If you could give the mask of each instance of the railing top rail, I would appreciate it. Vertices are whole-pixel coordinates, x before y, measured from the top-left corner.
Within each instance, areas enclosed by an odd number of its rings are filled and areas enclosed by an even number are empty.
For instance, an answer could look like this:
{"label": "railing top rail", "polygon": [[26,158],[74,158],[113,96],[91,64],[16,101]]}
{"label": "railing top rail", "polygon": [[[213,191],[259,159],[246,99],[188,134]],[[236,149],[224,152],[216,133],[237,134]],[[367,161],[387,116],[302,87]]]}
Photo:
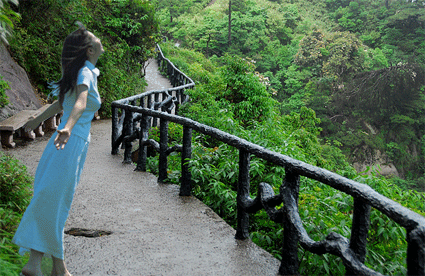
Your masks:
{"label": "railing top rail", "polygon": [[192,83],[191,83],[172,88],[165,89],[161,90],[152,90],[139,94],[135,95],[125,98],[114,101],[114,102],[123,104],[146,97],[150,95],[158,94],[181,90],[182,89],[186,89],[191,88],[196,84]]}
{"label": "railing top rail", "polygon": [[196,131],[210,136],[220,141],[239,149],[241,149],[265,160],[284,167],[294,173],[319,181],[356,198],[360,198],[389,217],[409,231],[414,229],[418,226],[425,227],[425,218],[394,201],[380,194],[367,185],[354,181],[322,168],[314,166],[279,153],[272,151],[243,139],[213,127],[208,126],[184,117],[150,109],[127,104],[120,100],[112,103],[112,108],[121,108],[132,112],[136,112],[151,116],[160,118],[189,127]]}
{"label": "railing top rail", "polygon": [[174,70],[176,71],[186,79],[188,80],[188,83],[183,85],[177,86],[176,87],[159,90],[152,90],[136,95],[121,99],[115,101],[113,102],[125,104],[129,102],[137,100],[141,98],[147,97],[150,95],[172,92],[173,91],[178,91],[183,89],[187,89],[191,88],[195,86],[195,82],[189,77],[177,68],[169,59],[165,58],[162,51],[160,47],[158,45],[157,50],[159,51],[161,59],[166,61],[167,63],[171,65]]}
{"label": "railing top rail", "polygon": [[158,45],[157,49],[160,53],[160,55],[162,59],[167,61],[172,67],[173,69],[177,71],[192,83],[194,84],[194,81],[184,73],[177,68],[169,59],[165,58],[164,54],[163,54],[162,50]]}

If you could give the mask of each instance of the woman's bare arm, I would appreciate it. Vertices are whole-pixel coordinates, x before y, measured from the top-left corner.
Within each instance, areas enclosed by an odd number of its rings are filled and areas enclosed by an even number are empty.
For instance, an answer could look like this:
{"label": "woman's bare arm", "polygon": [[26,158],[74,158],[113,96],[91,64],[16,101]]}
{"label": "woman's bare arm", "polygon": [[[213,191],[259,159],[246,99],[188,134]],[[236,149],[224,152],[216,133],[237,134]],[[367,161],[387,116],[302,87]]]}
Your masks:
{"label": "woman's bare arm", "polygon": [[41,123],[54,116],[62,111],[62,107],[58,100],[56,101],[48,107],[45,111],[36,117],[27,122],[24,126],[25,131],[29,131],[33,130],[38,127]]}
{"label": "woman's bare arm", "polygon": [[64,148],[70,137],[73,128],[83,113],[86,108],[87,103],[88,91],[88,87],[83,84],[77,86],[77,96],[76,101],[67,122],[62,130],[57,130],[58,134],[54,142],[55,145],[58,150]]}

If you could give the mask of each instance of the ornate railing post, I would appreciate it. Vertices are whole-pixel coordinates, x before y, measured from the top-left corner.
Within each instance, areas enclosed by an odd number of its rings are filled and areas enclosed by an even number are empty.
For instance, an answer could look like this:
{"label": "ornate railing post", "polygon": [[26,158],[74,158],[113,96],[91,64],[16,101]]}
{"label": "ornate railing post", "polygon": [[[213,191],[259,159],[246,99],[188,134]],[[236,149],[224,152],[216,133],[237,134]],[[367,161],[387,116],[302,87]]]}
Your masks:
{"label": "ornate railing post", "polygon": [[[135,118],[133,116],[132,119],[132,134],[133,132],[137,127],[137,121],[133,119]],[[130,105],[135,106],[136,106],[136,100],[134,100],[130,102]],[[134,115],[134,114],[135,113],[131,114]]]}
{"label": "ornate railing post", "polygon": [[[127,137],[131,135],[133,131],[133,114],[134,113],[129,110],[125,110],[125,114],[123,130],[123,135],[124,137],[128,136]],[[125,141],[124,145],[125,149],[124,154],[124,159],[123,163],[128,164],[132,162],[131,156],[132,146],[131,142],[129,141]]]}
{"label": "ornate railing post", "polygon": [[407,232],[407,240],[408,244],[407,251],[407,275],[414,275],[425,276],[425,226],[417,226],[417,228]]}
{"label": "ornate railing post", "polygon": [[181,179],[180,196],[190,196],[192,187],[191,186],[191,173],[189,169],[189,161],[191,158],[192,149],[191,146],[192,134],[192,130],[191,128],[187,126],[183,126],[183,144],[181,156],[181,172],[182,174]]}
{"label": "ornate railing post", "polygon": [[180,103],[181,105],[181,100],[180,100],[181,98],[180,93],[181,95],[181,90],[180,89],[178,90],[175,91],[176,102],[179,104],[175,105],[174,110],[174,114],[178,114]]}
{"label": "ornate railing post", "polygon": [[168,143],[168,126],[169,122],[167,120],[161,119],[160,120],[160,146],[159,163],[158,182],[162,182],[162,183],[166,181],[168,174],[167,175],[168,166],[167,159],[168,153],[167,155]]}
{"label": "ornate railing post", "polygon": [[[350,243],[349,247],[353,250],[359,261],[364,264],[366,256],[366,250],[368,234],[370,223],[370,216],[371,206],[359,198],[354,198],[354,206],[352,226],[351,233]],[[356,271],[346,267],[346,275],[355,275]]]}
{"label": "ornate railing post", "polygon": [[244,210],[243,206],[243,202],[246,197],[249,197],[250,181],[249,175],[250,161],[250,153],[243,149],[239,149],[239,175],[237,191],[237,226],[235,238],[238,239],[245,239],[249,237],[249,214]]}
{"label": "ornate railing post", "polygon": [[137,165],[135,170],[138,171],[146,171],[147,155],[147,147],[145,144],[148,139],[149,125],[150,116],[144,115],[143,116],[140,122],[140,130],[139,145],[138,160]]}
{"label": "ornate railing post", "polygon": [[[283,224],[284,232],[283,239],[282,258],[281,265],[278,272],[282,275],[298,275],[299,262],[298,257],[298,248],[299,238],[298,233],[296,227],[292,223],[289,217],[290,212],[288,211],[290,208],[298,210],[299,186],[299,175],[293,173],[290,169],[286,169],[286,174],[281,189],[286,189],[287,191],[283,197],[284,206],[282,207],[284,211],[283,220]],[[290,205],[294,201],[295,206]],[[288,196],[293,198],[287,198]]]}
{"label": "ornate railing post", "polygon": [[116,146],[116,141],[117,141],[119,136],[118,115],[118,108],[114,107],[112,107],[112,149],[111,154],[115,155],[116,154],[118,153],[119,147],[120,146]]}
{"label": "ornate railing post", "polygon": [[[153,117],[152,120],[153,120],[152,125],[153,127],[157,127],[158,125],[158,119],[155,117]],[[158,103],[159,101],[159,94],[157,93],[155,93],[154,98],[154,103]],[[158,110],[158,106],[157,108],[155,105],[154,110]]]}

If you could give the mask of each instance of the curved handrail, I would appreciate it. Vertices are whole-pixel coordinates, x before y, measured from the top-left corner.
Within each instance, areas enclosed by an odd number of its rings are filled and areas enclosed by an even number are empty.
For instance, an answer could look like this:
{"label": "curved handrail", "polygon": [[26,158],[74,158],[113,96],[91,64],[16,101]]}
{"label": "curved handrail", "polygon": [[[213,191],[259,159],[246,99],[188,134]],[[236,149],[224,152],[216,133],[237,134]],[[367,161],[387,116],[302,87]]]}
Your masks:
{"label": "curved handrail", "polygon": [[[183,102],[171,93],[180,92],[194,87],[194,82],[174,66],[162,53],[159,47],[158,62],[166,62],[168,75],[178,87],[157,91],[151,91],[112,102],[113,116],[113,154],[117,152],[120,144],[125,144],[124,162],[129,162],[130,140],[139,139],[139,154],[138,169],[146,171],[146,149],[146,145],[154,145],[160,152],[159,173],[158,182],[167,178],[167,155],[173,150],[182,151],[182,174],[181,195],[190,195],[191,179],[187,161],[191,155],[191,131],[193,130],[212,137],[238,149],[240,153],[238,195],[238,226],[236,238],[248,238],[248,213],[252,213],[264,208],[272,220],[283,223],[285,230],[285,238],[282,262],[279,272],[283,274],[296,274],[298,270],[297,246],[299,242],[305,249],[317,254],[330,253],[341,257],[349,273],[365,275],[381,275],[364,265],[367,238],[370,221],[370,207],[374,207],[406,229],[408,245],[408,275],[425,275],[425,218],[394,201],[385,197],[366,185],[349,179],[332,172],[272,151],[231,134],[172,113],[169,111],[188,99],[186,95]],[[316,242],[310,239],[302,225],[298,212],[299,175],[319,181],[354,197],[354,210],[351,240],[333,232],[323,241]],[[285,168],[286,176],[278,195],[274,195],[268,184],[262,182],[257,198],[252,199],[249,194],[249,162],[251,154],[277,165]],[[180,124],[184,127],[183,146],[172,149],[168,148],[168,122]],[[160,118],[160,144],[148,139],[149,124],[156,118]],[[150,97],[160,94],[167,104],[163,104],[162,111],[157,111]],[[122,119],[118,119],[118,109],[125,111]],[[119,134],[119,121],[123,123],[122,134]],[[280,209],[274,208],[284,202],[284,207]],[[140,128],[133,126],[140,121]]]}

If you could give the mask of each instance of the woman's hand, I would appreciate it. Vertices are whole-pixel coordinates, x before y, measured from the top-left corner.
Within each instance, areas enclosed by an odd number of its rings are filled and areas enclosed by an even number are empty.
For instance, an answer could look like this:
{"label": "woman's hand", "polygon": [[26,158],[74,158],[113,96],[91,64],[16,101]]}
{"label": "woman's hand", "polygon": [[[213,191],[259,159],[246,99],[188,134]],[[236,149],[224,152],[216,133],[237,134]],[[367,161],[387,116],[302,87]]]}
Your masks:
{"label": "woman's hand", "polygon": [[57,150],[61,149],[65,149],[64,148],[69,139],[70,138],[71,132],[69,129],[65,128],[57,131],[58,133],[54,141],[54,145],[56,146]]}
{"label": "woman's hand", "polygon": [[26,133],[27,132],[31,131],[38,127],[40,123],[38,121],[34,116],[30,116],[32,117],[29,117],[29,120],[23,127]]}

